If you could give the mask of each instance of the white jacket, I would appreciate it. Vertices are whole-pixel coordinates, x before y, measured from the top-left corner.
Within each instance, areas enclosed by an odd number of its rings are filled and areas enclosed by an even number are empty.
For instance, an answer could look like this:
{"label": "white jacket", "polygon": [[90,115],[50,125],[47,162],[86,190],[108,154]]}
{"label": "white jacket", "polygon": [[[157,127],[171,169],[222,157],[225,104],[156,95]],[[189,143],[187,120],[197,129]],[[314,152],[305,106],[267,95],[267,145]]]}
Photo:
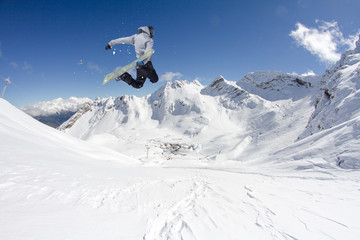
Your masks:
{"label": "white jacket", "polygon": [[[111,47],[117,44],[130,44],[135,46],[136,57],[138,58],[140,57],[149,50],[153,48],[154,42],[150,35],[149,27],[145,26],[139,28],[139,34],[135,34],[131,36],[115,39],[110,41],[109,44]],[[151,56],[143,61],[145,65],[148,61],[151,61]]]}

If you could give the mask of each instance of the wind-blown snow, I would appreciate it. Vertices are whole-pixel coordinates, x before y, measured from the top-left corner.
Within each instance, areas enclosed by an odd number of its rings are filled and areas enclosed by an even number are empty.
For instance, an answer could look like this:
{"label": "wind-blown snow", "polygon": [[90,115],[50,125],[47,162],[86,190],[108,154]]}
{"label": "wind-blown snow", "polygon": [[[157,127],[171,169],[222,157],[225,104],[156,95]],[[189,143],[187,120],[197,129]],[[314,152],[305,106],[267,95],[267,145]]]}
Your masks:
{"label": "wind-blown snow", "polygon": [[168,83],[152,94],[145,97],[125,96],[115,98],[97,99],[84,105],[73,117],[60,127],[64,133],[43,125],[2,99],[0,105],[0,239],[240,239],[358,239],[360,235],[358,217],[360,213],[360,169],[359,112],[358,95],[360,80],[358,73],[359,53],[355,50],[345,54],[340,62],[321,76],[304,77],[280,72],[252,72],[237,82],[229,81],[220,76],[207,87],[198,82],[179,81]]}

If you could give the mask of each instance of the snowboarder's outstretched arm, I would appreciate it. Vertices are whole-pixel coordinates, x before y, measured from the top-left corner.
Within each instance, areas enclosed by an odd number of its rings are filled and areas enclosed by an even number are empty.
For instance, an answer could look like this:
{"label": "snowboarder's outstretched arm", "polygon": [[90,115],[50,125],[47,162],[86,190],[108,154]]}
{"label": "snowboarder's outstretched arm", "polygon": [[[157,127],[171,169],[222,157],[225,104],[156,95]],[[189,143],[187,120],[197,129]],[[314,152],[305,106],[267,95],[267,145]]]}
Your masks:
{"label": "snowboarder's outstretched arm", "polygon": [[[134,45],[135,49],[136,57],[139,58],[145,54],[147,52],[153,48],[154,42],[152,38],[154,34],[154,28],[150,26],[143,26],[145,27],[140,27],[138,30],[139,33],[128,37],[125,37],[112,40],[106,45],[105,50],[107,50],[111,49],[114,45],[119,44],[127,44]],[[144,65],[148,62],[151,61],[151,56],[142,61],[139,65]]]}
{"label": "snowboarder's outstretched arm", "polygon": [[111,48],[113,48],[111,47],[117,44],[129,44],[134,45],[135,43],[134,38],[135,40],[135,35],[131,35],[133,36],[126,37],[115,39],[110,41],[105,48],[107,50]]}

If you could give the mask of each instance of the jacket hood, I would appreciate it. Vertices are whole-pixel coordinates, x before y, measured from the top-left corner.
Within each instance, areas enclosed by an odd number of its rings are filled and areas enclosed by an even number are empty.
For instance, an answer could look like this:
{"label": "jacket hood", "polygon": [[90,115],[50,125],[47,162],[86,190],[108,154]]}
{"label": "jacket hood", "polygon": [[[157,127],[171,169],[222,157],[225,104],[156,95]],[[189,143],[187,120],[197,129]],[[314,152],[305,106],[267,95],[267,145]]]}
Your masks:
{"label": "jacket hood", "polygon": [[143,27],[139,27],[138,30],[139,33],[143,33],[143,32],[147,34],[152,38],[153,37],[153,33],[151,33],[151,30],[150,32],[149,26],[141,26]]}

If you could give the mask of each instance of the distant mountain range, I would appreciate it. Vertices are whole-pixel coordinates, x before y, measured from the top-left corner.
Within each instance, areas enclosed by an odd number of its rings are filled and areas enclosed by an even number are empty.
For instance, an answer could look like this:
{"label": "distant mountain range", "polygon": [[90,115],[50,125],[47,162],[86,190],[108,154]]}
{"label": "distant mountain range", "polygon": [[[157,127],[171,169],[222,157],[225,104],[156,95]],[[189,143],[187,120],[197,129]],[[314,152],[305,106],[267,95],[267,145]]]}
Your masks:
{"label": "distant mountain range", "polygon": [[[199,158],[236,160],[254,158],[259,155],[276,157],[285,148],[296,148],[297,144],[305,139],[309,140],[315,133],[334,134],[333,130],[338,129],[340,135],[349,142],[355,141],[351,134],[359,131],[360,107],[360,45],[356,49],[345,53],[337,63],[320,76],[302,76],[295,74],[271,71],[261,71],[248,74],[235,83],[220,76],[207,86],[203,86],[200,82],[177,81],[169,82],[153,93],[145,97],[128,96],[101,98],[88,102],[66,122],[61,125],[59,129],[79,138],[99,144],[106,145],[129,155],[137,149],[151,146],[164,156],[170,158],[176,157],[180,149],[198,154]],[[342,167],[356,167],[360,165],[352,153],[354,148],[335,137],[328,138],[323,136],[311,141],[320,142],[327,138],[326,151],[331,155],[331,164],[336,164],[341,159]],[[312,143],[307,150],[311,154],[311,149],[317,145]],[[354,132],[348,133],[345,129],[351,128]]]}
{"label": "distant mountain range", "polygon": [[41,122],[45,124],[55,128],[59,126],[68,119],[81,108],[82,105],[88,102],[92,102],[92,100],[88,98],[81,98],[71,97],[68,99],[64,99],[60,98],[49,101],[40,102],[33,105],[22,106],[21,109],[28,114]]}

